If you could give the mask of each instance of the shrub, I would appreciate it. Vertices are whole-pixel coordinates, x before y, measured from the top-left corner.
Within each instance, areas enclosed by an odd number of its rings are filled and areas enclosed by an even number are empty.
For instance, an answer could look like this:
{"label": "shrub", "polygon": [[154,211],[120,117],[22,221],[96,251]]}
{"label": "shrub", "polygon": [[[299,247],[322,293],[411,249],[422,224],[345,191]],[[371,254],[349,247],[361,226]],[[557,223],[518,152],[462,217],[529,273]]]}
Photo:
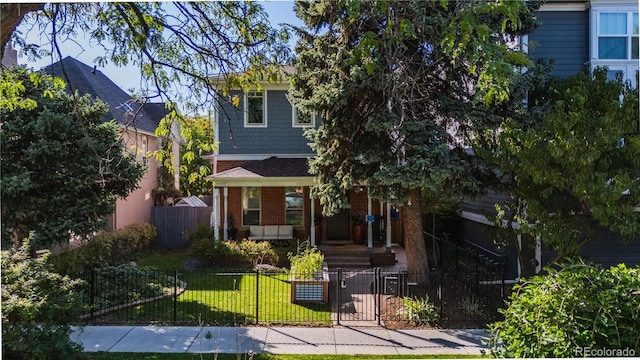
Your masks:
{"label": "shrub", "polygon": [[258,242],[244,239],[240,244],[239,249],[241,254],[245,260],[249,261],[254,268],[262,264],[267,263],[275,266],[280,258],[269,242],[265,241]]}
{"label": "shrub", "polygon": [[210,226],[205,224],[202,224],[197,226],[195,230],[185,233],[184,237],[185,241],[192,244],[197,241],[205,239],[213,241],[214,237],[213,230]]}
{"label": "shrub", "polygon": [[502,311],[505,319],[490,325],[490,345],[493,355],[499,357],[569,357],[584,356],[583,349],[637,349],[640,344],[638,333],[640,326],[640,267],[628,268],[623,264],[607,269],[581,262],[574,262],[561,265],[559,270],[547,269],[547,274],[534,277],[514,288],[508,307]]}
{"label": "shrub", "polygon": [[291,273],[295,278],[303,280],[312,279],[315,272],[322,269],[322,267],[324,260],[324,255],[319,251],[317,247],[311,247],[308,241],[304,241],[298,248],[296,254],[289,252],[288,255],[291,265]]}
{"label": "shrub", "polygon": [[76,248],[61,254],[52,258],[52,262],[57,272],[75,276],[79,276],[85,273],[89,269],[118,264],[126,261],[128,256],[149,246],[155,237],[156,233],[155,227],[149,224],[133,224],[113,232],[107,232],[99,234],[84,244]]}
{"label": "shrub", "polygon": [[71,326],[79,321],[80,315],[86,310],[82,305],[79,292],[81,282],[53,272],[46,256],[38,258],[29,258],[27,245],[18,250],[3,251],[1,256],[2,272],[2,358],[11,359],[79,359],[82,349],[78,344],[70,341]]}
{"label": "shrub", "polygon": [[433,304],[429,302],[429,297],[425,296],[424,298],[415,298],[403,297],[403,307],[399,309],[397,315],[399,315],[405,320],[409,321],[414,325],[433,322],[437,320],[439,316],[437,307]]}
{"label": "shrub", "polygon": [[[104,267],[96,270],[95,275],[95,289],[94,308],[97,310],[103,309],[117,305],[125,304],[144,299],[152,298],[173,293],[174,280],[171,276],[164,274],[153,268],[140,268],[126,264]],[[88,288],[83,289],[88,292]]]}

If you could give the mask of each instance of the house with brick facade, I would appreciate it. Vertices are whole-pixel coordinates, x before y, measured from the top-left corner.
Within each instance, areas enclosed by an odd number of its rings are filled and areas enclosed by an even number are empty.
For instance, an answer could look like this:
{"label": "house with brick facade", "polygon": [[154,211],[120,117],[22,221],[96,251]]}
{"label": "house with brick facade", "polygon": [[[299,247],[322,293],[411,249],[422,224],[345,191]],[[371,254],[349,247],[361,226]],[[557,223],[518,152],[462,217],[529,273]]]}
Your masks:
{"label": "house with brick facade", "polygon": [[333,241],[366,245],[370,248],[379,245],[391,246],[391,242],[401,242],[400,221],[395,221],[398,213],[387,204],[383,204],[368,197],[366,187],[355,187],[348,193],[350,208],[329,217],[322,217],[322,205],[310,195],[310,187],[314,185],[314,180],[308,169],[308,159],[315,156],[304,133],[306,129],[318,127],[321,120],[315,116],[303,116],[292,106],[287,97],[289,84],[286,80],[279,84],[264,83],[261,89],[250,91],[231,91],[226,99],[220,99],[215,115],[215,133],[218,150],[208,158],[212,161],[212,174],[210,178],[214,181],[212,223],[216,239],[251,237],[248,231],[257,226],[292,225],[297,239],[309,239],[312,245]]}

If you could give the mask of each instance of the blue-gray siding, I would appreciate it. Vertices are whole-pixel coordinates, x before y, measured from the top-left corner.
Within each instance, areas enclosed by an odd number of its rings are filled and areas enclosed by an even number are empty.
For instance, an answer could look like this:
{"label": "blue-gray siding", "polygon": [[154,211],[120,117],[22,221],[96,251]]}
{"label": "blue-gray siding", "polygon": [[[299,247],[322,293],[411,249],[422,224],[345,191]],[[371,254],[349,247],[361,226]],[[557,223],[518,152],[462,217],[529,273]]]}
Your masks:
{"label": "blue-gray siding", "polygon": [[[241,96],[240,106],[235,108],[229,104],[225,105],[220,112],[219,137],[220,141],[219,148],[220,154],[293,154],[314,155],[308,144],[310,142],[304,135],[304,128],[292,127],[292,107],[286,97],[286,90],[268,90],[267,95],[267,127],[244,127],[243,96]],[[231,95],[239,95],[239,92],[232,92]]]}
{"label": "blue-gray siding", "polygon": [[589,19],[588,11],[542,11],[537,14],[541,26],[529,35],[529,54],[535,61],[541,59],[547,61],[554,60],[554,75],[564,77],[573,75],[585,69],[585,64],[589,59]]}

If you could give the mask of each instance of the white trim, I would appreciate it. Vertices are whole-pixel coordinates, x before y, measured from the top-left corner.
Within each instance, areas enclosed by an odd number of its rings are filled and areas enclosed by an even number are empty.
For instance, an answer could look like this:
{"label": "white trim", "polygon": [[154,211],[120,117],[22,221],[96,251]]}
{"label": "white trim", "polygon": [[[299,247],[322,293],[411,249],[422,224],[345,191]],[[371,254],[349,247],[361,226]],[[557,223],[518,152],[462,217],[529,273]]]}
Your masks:
{"label": "white trim", "polygon": [[292,127],[295,128],[311,128],[315,127],[316,123],[316,113],[314,112],[311,116],[311,123],[309,124],[296,124],[296,121],[298,117],[298,109],[292,106],[291,105],[292,113]]}
{"label": "white trim", "polygon": [[[244,128],[264,128],[268,127],[268,118],[267,105],[268,99],[267,95],[268,91],[266,90],[252,90],[243,93],[244,101],[243,108],[244,106]],[[263,123],[259,124],[249,124],[249,93],[262,93],[262,103],[263,101],[262,117]]]}
{"label": "white trim", "polygon": [[568,11],[584,11],[590,7],[588,1],[583,3],[546,3],[540,7],[539,11],[553,12]]}

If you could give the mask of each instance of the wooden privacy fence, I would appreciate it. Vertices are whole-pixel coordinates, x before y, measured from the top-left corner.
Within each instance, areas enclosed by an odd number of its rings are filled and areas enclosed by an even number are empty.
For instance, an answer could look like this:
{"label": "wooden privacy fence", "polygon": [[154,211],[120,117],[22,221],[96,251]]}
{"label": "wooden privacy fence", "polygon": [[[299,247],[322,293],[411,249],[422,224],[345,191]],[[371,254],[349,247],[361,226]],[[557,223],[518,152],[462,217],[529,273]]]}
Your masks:
{"label": "wooden privacy fence", "polygon": [[200,225],[205,224],[209,224],[212,207],[199,207],[177,206],[170,207],[167,206],[163,207],[153,207],[151,217],[152,224],[156,227],[157,235],[155,240],[152,245],[159,248],[172,249],[186,248],[191,245],[184,240],[184,234],[194,230]]}

